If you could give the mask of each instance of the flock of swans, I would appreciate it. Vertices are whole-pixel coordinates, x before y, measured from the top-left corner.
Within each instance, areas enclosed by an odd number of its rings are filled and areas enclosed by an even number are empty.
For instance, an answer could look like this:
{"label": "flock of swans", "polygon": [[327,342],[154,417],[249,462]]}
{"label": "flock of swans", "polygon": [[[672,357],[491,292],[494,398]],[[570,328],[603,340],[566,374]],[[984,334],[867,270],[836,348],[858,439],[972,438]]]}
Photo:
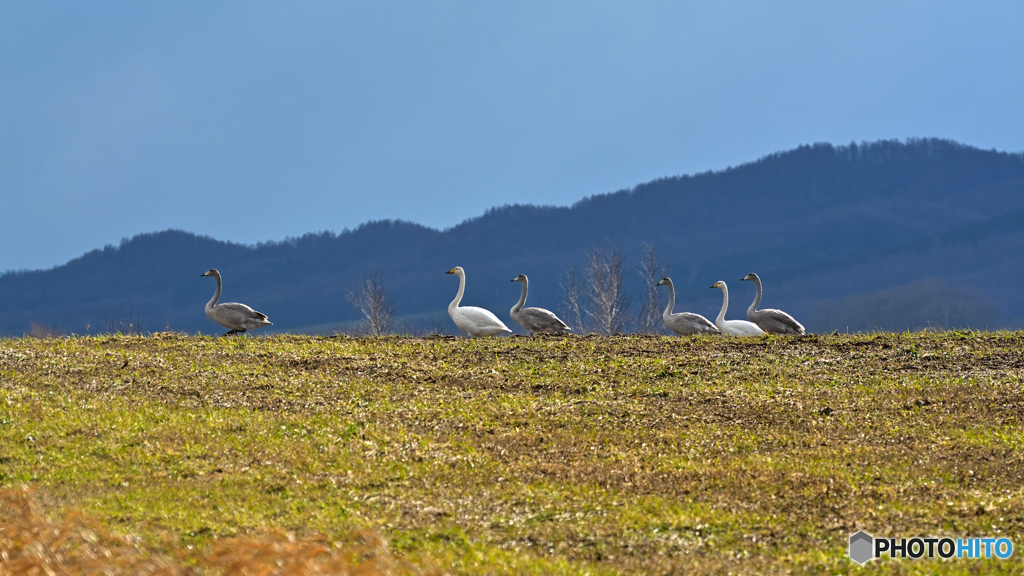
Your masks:
{"label": "flock of swans", "polygon": [[[736,336],[759,336],[766,333],[774,334],[803,335],[805,328],[787,313],[776,309],[758,310],[762,295],[762,283],[756,273],[749,273],[740,281],[752,281],[756,287],[755,297],[747,312],[747,320],[724,320],[729,302],[728,287],[724,281],[718,281],[710,288],[720,288],[723,294],[723,304],[714,324],[699,314],[688,312],[673,313],[675,302],[675,290],[671,279],[665,276],[657,284],[668,286],[669,300],[662,317],[666,327],[681,335],[721,334]],[[484,308],[459,305],[465,293],[466,276],[463,268],[458,266],[446,272],[459,277],[459,287],[455,297],[448,307],[448,313],[457,327],[471,337],[496,336],[513,332],[497,316]],[[266,315],[240,303],[218,303],[222,290],[222,277],[218,270],[211,269],[200,276],[213,276],[217,281],[216,291],[205,307],[205,313],[213,321],[230,330],[224,336],[234,335],[272,324]],[[568,332],[572,329],[550,311],[542,308],[524,307],[528,293],[528,277],[521,273],[510,281],[522,283],[520,299],[510,311],[510,317],[532,336],[538,333],[556,334]]]}

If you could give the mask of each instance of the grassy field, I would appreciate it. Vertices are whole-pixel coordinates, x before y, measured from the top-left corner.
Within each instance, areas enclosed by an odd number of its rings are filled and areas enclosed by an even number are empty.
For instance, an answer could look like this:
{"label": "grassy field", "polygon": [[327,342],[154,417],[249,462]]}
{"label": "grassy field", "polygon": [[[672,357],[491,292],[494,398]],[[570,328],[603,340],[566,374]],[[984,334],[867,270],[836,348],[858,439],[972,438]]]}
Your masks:
{"label": "grassy field", "polygon": [[[749,339],[642,337],[360,339],[287,336],[217,339],[178,335],[0,340],[0,485],[7,503],[0,543],[11,562],[54,562],[158,566],[166,573],[231,573],[225,558],[284,567],[289,554],[316,562],[365,563],[367,573],[408,572],[578,574],[705,572],[764,573],[1023,573],[1019,550],[1008,560],[875,560],[862,569],[845,558],[848,535],[861,528],[877,536],[1004,536],[1024,546],[1024,387],[1024,332],[932,333]],[[61,529],[69,536],[59,542],[31,543]]]}

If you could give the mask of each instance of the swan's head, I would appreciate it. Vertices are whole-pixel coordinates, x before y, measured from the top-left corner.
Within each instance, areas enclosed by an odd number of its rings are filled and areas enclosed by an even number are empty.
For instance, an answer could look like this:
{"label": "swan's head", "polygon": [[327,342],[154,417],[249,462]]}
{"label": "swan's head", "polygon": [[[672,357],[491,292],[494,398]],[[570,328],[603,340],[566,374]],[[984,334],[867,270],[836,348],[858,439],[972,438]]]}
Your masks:
{"label": "swan's head", "polygon": [[219,271],[216,269],[210,269],[202,274],[201,273],[201,277],[208,276],[219,276]]}
{"label": "swan's head", "polygon": [[726,287],[726,283],[723,281],[718,281],[709,288],[718,288],[723,289]]}
{"label": "swan's head", "polygon": [[756,273],[749,273],[740,280],[743,281],[753,281],[758,282],[759,278]]}
{"label": "swan's head", "polygon": [[527,276],[523,274],[520,274],[510,281],[513,282],[527,282],[528,280]]}
{"label": "swan's head", "polygon": [[459,276],[463,276],[464,275],[464,271],[462,267],[458,266],[454,268],[445,273],[448,274],[454,274]]}
{"label": "swan's head", "polygon": [[671,279],[668,277],[662,277],[656,285],[671,285],[672,283]]}

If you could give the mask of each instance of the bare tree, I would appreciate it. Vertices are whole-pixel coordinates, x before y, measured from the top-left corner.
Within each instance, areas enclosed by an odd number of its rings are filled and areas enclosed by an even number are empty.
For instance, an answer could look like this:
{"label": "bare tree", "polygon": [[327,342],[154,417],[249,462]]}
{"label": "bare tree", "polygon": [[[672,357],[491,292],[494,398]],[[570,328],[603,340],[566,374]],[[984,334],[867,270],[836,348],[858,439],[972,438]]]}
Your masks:
{"label": "bare tree", "polygon": [[658,261],[656,247],[652,244],[646,242],[642,243],[642,259],[639,273],[645,285],[637,322],[637,332],[645,334],[661,333],[662,294],[657,285],[661,278],[668,275],[668,268],[666,263]]}
{"label": "bare tree", "polygon": [[576,263],[572,263],[560,280],[560,285],[563,291],[563,299],[561,305],[562,316],[566,322],[577,334],[585,333],[583,297],[583,291]]}
{"label": "bare tree", "polygon": [[32,322],[31,325],[31,329],[28,335],[38,339],[63,337],[67,334],[62,328],[52,326],[46,323]]}
{"label": "bare tree", "polygon": [[380,336],[388,332],[394,312],[394,308],[386,292],[379,270],[374,270],[363,279],[354,289],[347,292],[346,299],[364,315],[369,326],[370,332],[373,336]]}
{"label": "bare tree", "polygon": [[610,335],[623,332],[625,325],[625,320],[630,304],[629,298],[624,294],[625,266],[625,254],[621,247],[613,245],[609,249],[593,248],[587,253],[588,307],[587,314],[593,319],[595,328],[602,333]]}

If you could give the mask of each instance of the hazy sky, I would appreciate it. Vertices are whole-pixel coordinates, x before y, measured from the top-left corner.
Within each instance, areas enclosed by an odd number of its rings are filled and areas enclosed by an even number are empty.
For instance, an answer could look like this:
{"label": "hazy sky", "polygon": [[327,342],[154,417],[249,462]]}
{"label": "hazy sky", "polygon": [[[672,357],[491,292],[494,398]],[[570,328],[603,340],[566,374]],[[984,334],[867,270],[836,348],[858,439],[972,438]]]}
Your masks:
{"label": "hazy sky", "polygon": [[724,168],[807,143],[941,136],[984,148],[1024,151],[1024,1],[808,1],[492,2],[488,1],[68,2],[4,0],[0,13],[0,270],[49,267],[136,233],[176,228],[247,243],[355,226],[370,219],[401,218],[443,229],[503,203],[569,204],[585,196],[626,188],[655,178]]}

